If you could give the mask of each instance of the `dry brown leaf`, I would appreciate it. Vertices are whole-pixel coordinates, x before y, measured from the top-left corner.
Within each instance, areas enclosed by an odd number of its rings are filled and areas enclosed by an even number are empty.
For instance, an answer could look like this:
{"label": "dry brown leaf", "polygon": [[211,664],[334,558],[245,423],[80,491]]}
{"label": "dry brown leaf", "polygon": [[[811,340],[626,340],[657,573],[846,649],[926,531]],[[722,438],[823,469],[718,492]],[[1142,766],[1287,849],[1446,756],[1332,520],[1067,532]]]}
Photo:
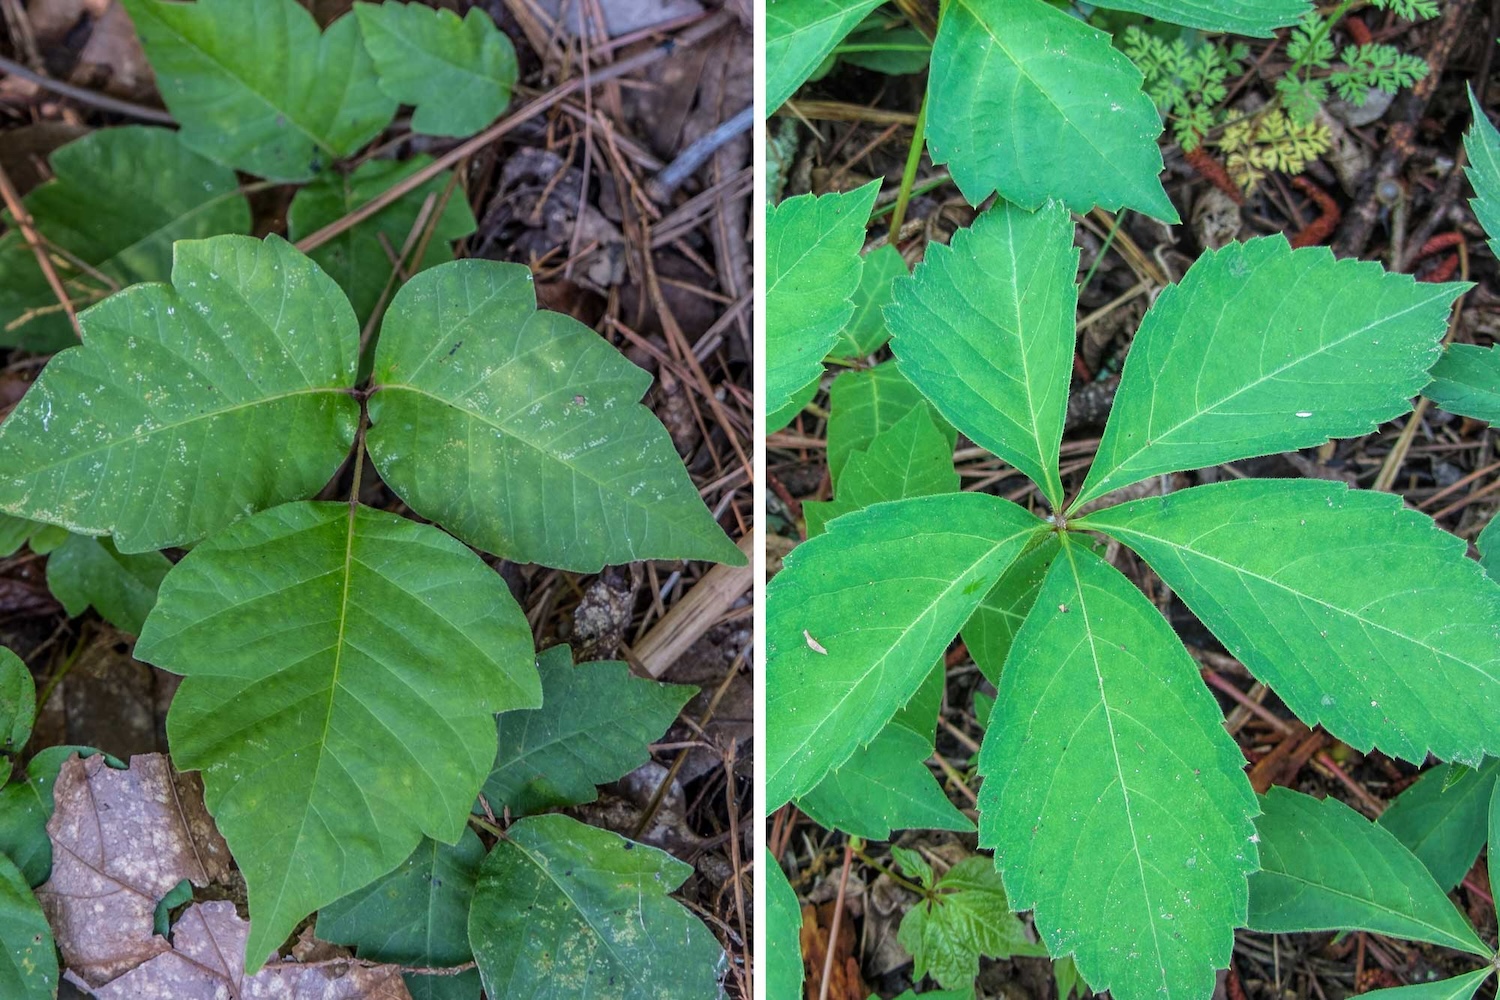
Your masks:
{"label": "dry brown leaf", "polygon": [[102,754],[81,761],[76,755],[63,764],[54,792],[56,810],[47,827],[54,848],[52,877],[36,892],[70,971],[94,987],[104,984],[172,947],[152,931],[156,904],[184,878],[200,886],[228,878],[231,856],[204,806],[201,785],[196,775],[174,774],[164,755],[146,754],[133,757],[128,770],[109,769]]}
{"label": "dry brown leaf", "polygon": [[225,997],[263,1000],[412,1000],[396,965],[366,967],[353,962],[332,961],[301,968],[290,965],[268,966],[252,977],[246,977],[242,965],[250,924],[238,916],[231,902],[194,903],[182,915],[173,928],[174,948],[150,959],[146,963],[94,991],[98,1000],[140,1000],[171,997],[175,1000],[221,1000]]}

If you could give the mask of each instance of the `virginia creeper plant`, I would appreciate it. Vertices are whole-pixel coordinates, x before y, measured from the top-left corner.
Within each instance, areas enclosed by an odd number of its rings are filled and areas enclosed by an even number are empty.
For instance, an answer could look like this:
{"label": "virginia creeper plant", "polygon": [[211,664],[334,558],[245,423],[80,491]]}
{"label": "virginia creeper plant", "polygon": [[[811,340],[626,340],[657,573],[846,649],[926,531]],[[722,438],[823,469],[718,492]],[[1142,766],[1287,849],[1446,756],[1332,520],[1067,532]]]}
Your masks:
{"label": "virginia creeper plant", "polygon": [[[1497,751],[1493,717],[1500,705],[1500,588],[1455,538],[1393,496],[1318,480],[1236,479],[1121,501],[1116,491],[1178,473],[1363,435],[1409,411],[1443,354],[1451,306],[1466,285],[1428,283],[1270,235],[1207,252],[1148,309],[1132,342],[1108,422],[1082,485],[1067,491],[1059,462],[1075,339],[1078,255],[1067,205],[996,202],[946,245],[929,245],[914,272],[859,283],[843,304],[845,317],[881,300],[882,323],[812,331],[829,359],[849,363],[888,343],[893,360],[837,375],[829,391],[828,457],[834,500],[807,506],[807,536],[767,588],[767,808],[793,801],[814,820],[863,838],[908,826],[966,827],[931,822],[935,782],[923,765],[930,680],[958,635],[997,691],[978,762],[978,843],[992,851],[1011,910],[1028,911],[1050,955],[1070,958],[1088,986],[1120,998],[1209,997],[1239,927],[1279,930],[1368,927],[1433,941],[1411,928],[1434,910],[1445,915],[1443,944],[1493,958],[1400,840],[1336,803],[1305,803],[1283,789],[1258,798],[1194,661],[1158,609],[1104,556],[1110,543],[1133,550],[1242,664],[1303,720],[1353,747],[1421,764],[1431,755],[1474,768]],[[782,263],[774,248],[856,246],[871,191],[788,199],[768,219],[768,287],[813,295],[795,273],[813,250]],[[955,431],[1029,477],[1043,503],[1037,512],[989,494],[959,492],[952,456]],[[1299,900],[1286,884],[1324,877],[1298,836],[1351,837],[1371,843],[1362,859],[1327,875],[1328,894]],[[1407,917],[1371,925],[1367,909],[1333,906],[1340,879],[1406,887],[1403,873],[1422,876],[1407,905],[1382,897],[1370,906]],[[1469,141],[1481,217],[1500,193],[1491,128],[1478,118]],[[791,888],[771,870],[772,934],[798,924]],[[1468,996],[1488,969],[1422,996]],[[802,366],[785,384],[822,376]]]}
{"label": "virginia creeper plant", "polygon": [[[664,427],[640,401],[652,378],[567,314],[538,310],[528,267],[454,258],[450,244],[476,227],[453,175],[441,173],[305,254],[277,234],[254,240],[241,170],[269,184],[295,184],[287,235],[297,241],[344,217],[430,162],[369,159],[350,170],[337,165],[388,128],[400,102],[414,107],[412,129],[432,135],[467,136],[505,111],[517,73],[512,43],[477,7],[465,18],[418,3],[361,3],[323,30],[296,0],[125,0],[178,130],[136,127],[98,130],[53,155],[54,178],[25,199],[36,225],[55,246],[83,342],[56,354],[0,428],[0,554],[25,544],[48,556],[48,583],[71,615],[90,607],[138,639],[133,655],[184,677],[166,720],[174,765],[202,772],[207,804],[248,885],[250,975],[316,910],[319,937],[355,947],[361,957],[424,969],[478,962],[466,975],[408,977],[414,997],[453,1000],[559,989],[634,998],[715,996],[724,954],[704,923],[668,896],[692,870],[667,854],[548,811],[582,802],[641,763],[694,689],[639,680],[621,663],[574,664],[566,646],[536,653],[529,624],[505,581],[479,554],[585,572],[641,559],[745,561],[702,502]],[[0,993],[30,1000],[55,993],[57,962],[31,890],[49,877],[51,784],[74,747],[47,748],[13,769],[36,714],[30,675],[13,653],[0,655],[0,932]],[[0,237],[0,344],[52,351],[75,337],[20,233]],[[415,517],[393,515],[361,503],[377,475]],[[479,794],[512,821],[503,831],[486,821]],[[472,821],[500,838],[489,851],[471,828]]]}

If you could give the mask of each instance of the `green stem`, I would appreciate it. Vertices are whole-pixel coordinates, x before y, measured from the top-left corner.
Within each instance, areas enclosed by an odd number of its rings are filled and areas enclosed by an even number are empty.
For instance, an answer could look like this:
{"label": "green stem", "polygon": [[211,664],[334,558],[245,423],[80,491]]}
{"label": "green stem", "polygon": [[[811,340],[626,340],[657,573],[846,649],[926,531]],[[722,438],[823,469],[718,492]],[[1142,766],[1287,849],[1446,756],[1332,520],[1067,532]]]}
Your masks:
{"label": "green stem", "polygon": [[1098,267],[1111,247],[1116,236],[1121,227],[1123,219],[1129,210],[1122,208],[1115,218],[1096,256],[1095,260],[1079,284],[1078,291],[1080,297],[1087,288]]}
{"label": "green stem", "polygon": [[936,894],[922,886],[897,874],[892,870],[869,857],[861,848],[856,848],[853,852],[864,864],[889,878],[894,882],[903,887],[928,899],[933,898]]}
{"label": "green stem", "polygon": [[924,93],[900,186],[894,207],[889,234],[889,240],[893,245],[898,242],[899,234],[912,193],[912,189],[925,145],[925,128],[928,100],[928,95]]}

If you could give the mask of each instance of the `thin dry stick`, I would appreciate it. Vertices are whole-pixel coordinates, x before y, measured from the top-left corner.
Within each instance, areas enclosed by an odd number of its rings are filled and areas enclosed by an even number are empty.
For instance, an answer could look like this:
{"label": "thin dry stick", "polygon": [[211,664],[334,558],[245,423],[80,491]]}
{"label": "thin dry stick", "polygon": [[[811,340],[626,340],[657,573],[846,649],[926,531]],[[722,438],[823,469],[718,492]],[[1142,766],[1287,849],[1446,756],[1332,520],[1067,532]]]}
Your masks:
{"label": "thin dry stick", "polygon": [[[632,652],[635,660],[650,677],[659,678],[678,658],[728,611],[753,585],[753,569],[749,565],[741,567],[715,565],[635,646]],[[753,553],[758,535],[752,531],[739,541],[739,547],[748,557]]]}
{"label": "thin dry stick", "polygon": [[175,119],[168,113],[157,109],[121,100],[51,78],[6,58],[0,57],[0,71],[28,81],[46,90],[97,108],[141,120],[169,126],[176,124]]}
{"label": "thin dry stick", "polygon": [[36,231],[33,220],[26,209],[2,165],[0,165],[0,196],[20,229],[25,240],[32,250],[49,285],[70,322],[76,336],[81,339],[81,328],[74,308],[54,268],[41,239]]}
{"label": "thin dry stick", "polygon": [[844,861],[838,894],[831,924],[819,992],[819,1000],[828,1000],[830,978],[837,937],[843,913],[848,878],[852,862],[852,845],[846,841]]}
{"label": "thin dry stick", "polygon": [[[503,120],[449,151],[342,218],[297,241],[296,247],[305,253],[320,246],[380,211],[407,193],[419,187],[465,158],[478,152],[527,121],[539,115],[585,87],[584,79],[576,78],[558,86]],[[655,63],[681,49],[696,45],[733,21],[735,15],[719,11],[702,19],[679,36],[592,74],[587,85],[594,86],[618,78]]]}

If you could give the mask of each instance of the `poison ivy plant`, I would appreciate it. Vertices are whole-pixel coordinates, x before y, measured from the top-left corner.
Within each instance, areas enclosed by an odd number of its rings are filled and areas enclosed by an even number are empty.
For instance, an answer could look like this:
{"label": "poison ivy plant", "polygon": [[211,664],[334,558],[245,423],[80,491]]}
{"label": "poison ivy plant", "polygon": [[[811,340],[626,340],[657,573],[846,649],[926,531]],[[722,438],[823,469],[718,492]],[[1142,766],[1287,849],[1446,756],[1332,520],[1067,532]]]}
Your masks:
{"label": "poison ivy plant", "polygon": [[[461,966],[474,960],[468,944],[467,923],[479,867],[485,856],[484,845],[473,831],[466,828],[456,844],[451,845],[425,838],[408,859],[386,876],[319,911],[316,927],[319,938],[355,948],[362,959],[399,964],[409,968],[436,969]],[[456,975],[407,973],[404,977],[413,1000],[478,1000],[480,989],[479,973],[472,969]]]}
{"label": "poison ivy plant", "polygon": [[377,3],[359,2],[353,6],[365,43],[379,75],[379,87],[390,99],[416,107],[411,124],[415,131],[429,135],[462,136],[479,131],[501,113],[509,103],[517,72],[515,48],[483,9],[472,6],[461,20],[452,10],[432,8],[419,3],[391,2]]}
{"label": "poison ivy plant", "polygon": [[9,649],[0,646],[0,754],[12,756],[20,752],[29,738],[36,716],[36,694],[30,671],[19,657]]}
{"label": "poison ivy plant", "polygon": [[47,563],[47,580],[49,588],[70,617],[77,617],[93,606],[106,621],[127,633],[138,636],[157,597],[158,588],[172,565],[160,552],[121,554],[109,539],[70,534],[68,539],[50,554]]}
{"label": "poison ivy plant", "polygon": [[[766,293],[767,366],[764,390],[766,413],[783,413],[788,403],[820,376],[822,360],[830,352],[855,309],[852,298],[859,286],[863,260],[860,256],[866,225],[878,191],[878,183],[873,182],[851,193],[796,197],[769,208],[766,226]],[[770,432],[780,427],[768,425]]]}
{"label": "poison ivy plant", "polygon": [[[1407,998],[1470,998],[1494,970],[1495,950],[1481,939],[1416,856],[1382,826],[1372,823],[1336,799],[1317,800],[1289,789],[1273,788],[1263,799],[1263,813],[1257,821],[1263,868],[1250,879],[1249,926],[1263,931],[1362,930],[1431,943],[1479,957],[1486,966],[1445,981],[1377,991],[1367,995]],[[1492,845],[1500,825],[1500,797],[1491,793],[1484,805]]]}
{"label": "poison ivy plant", "polygon": [[[165,279],[170,271],[172,242],[226,233],[249,233],[251,212],[233,171],[193,151],[178,132],[139,125],[97,130],[54,151],[48,159],[54,179],[31,191],[23,201],[38,228],[59,252],[52,260],[76,309],[85,308],[122,284]],[[21,232],[13,227],[0,238],[0,344],[36,350],[56,350],[77,340]]]}
{"label": "poison ivy plant", "polygon": [[647,761],[647,745],[662,735],[697,689],[689,686],[661,684],[633,676],[625,663],[606,661],[574,665],[568,646],[562,644],[543,651],[537,658],[543,693],[541,708],[506,711],[498,717],[499,748],[482,790],[492,810],[509,809],[513,816],[525,816],[552,808],[589,803],[597,797],[596,786],[617,780]]}
{"label": "poison ivy plant", "polygon": [[699,918],[666,895],[687,879],[692,867],[660,851],[558,814],[527,817],[513,825],[480,866],[469,923],[470,941],[487,994],[498,997],[609,996],[629,1000],[668,1000],[715,995],[723,951]]}
{"label": "poison ivy plant", "polygon": [[321,32],[311,13],[294,0],[122,0],[152,67],[164,102],[180,126],[183,144],[213,160],[273,181],[305,181],[338,159],[354,152],[382,131],[393,118],[398,104],[379,87],[374,63],[364,47],[355,15],[345,14]]}
{"label": "poison ivy plant", "polygon": [[[440,174],[308,254],[347,294],[363,329],[383,299],[386,303],[395,289],[395,269],[388,246],[399,255],[410,247],[403,261],[403,272],[414,273],[453,259],[451,243],[474,232],[477,225],[465,197],[451,174]],[[431,162],[427,157],[419,156],[406,161],[373,160],[363,163],[350,175],[326,172],[297,192],[288,211],[288,236],[293,243],[353,212]],[[430,198],[436,218],[429,231],[423,229],[432,216],[423,214]]]}
{"label": "poison ivy plant", "polygon": [[[400,288],[383,320],[372,385],[355,387],[359,328],[348,301],[327,275],[283,240],[228,236],[177,244],[171,284],[133,287],[84,314],[84,344],[54,358],[0,430],[1,502],[15,515],[111,536],[122,553],[193,542],[193,550],[166,573],[134,655],[186,676],[168,714],[168,736],[178,766],[203,770],[207,803],[246,877],[252,918],[246,956],[252,973],[306,914],[368,885],[408,859],[423,837],[454,844],[497,757],[496,713],[541,703],[529,627],[505,584],[475,553],[443,530],[351,503],[308,502],[347,458],[366,402],[371,428],[363,437],[375,465],[415,508],[497,550],[596,567],[607,558],[682,558],[713,552],[743,559],[706,512],[656,418],[635,402],[648,380],[593,333],[565,316],[537,311],[527,268],[485,261],[452,262],[424,272]],[[615,491],[548,509],[518,471],[607,482]],[[469,505],[479,497],[509,517],[498,534]],[[461,497],[433,478],[429,466],[462,481]],[[488,451],[471,421],[493,429]],[[452,439],[468,443],[457,455],[441,453]],[[489,402],[499,398],[515,411],[497,415]],[[648,489],[652,510],[630,497]]]}
{"label": "poison ivy plant", "polygon": [[26,881],[11,861],[0,853],[0,992],[17,1000],[50,1000],[56,996],[59,980],[56,952],[51,931],[41,907]]}
{"label": "poison ivy plant", "polygon": [[[1154,476],[1320,444],[1406,413],[1440,347],[1452,301],[1466,286],[1426,284],[1318,249],[1292,250],[1282,237],[1256,239],[1205,255],[1149,309],[1135,337],[1093,466],[1072,497],[1064,491],[1057,444],[1071,370],[1075,262],[1069,215],[1054,203],[1034,213],[1001,202],[895,284],[885,314],[897,363],[911,389],[903,406],[838,456],[833,495],[863,482],[865,461],[893,425],[932,404],[958,431],[1029,475],[1053,510],[1045,518],[992,495],[948,492],[875,502],[839,516],[791,553],[767,590],[768,806],[802,800],[879,740],[960,631],[998,689],[979,759],[980,845],[992,848],[1013,908],[1030,911],[1050,955],[1071,958],[1087,984],[1121,998],[1207,996],[1252,908],[1251,880],[1262,865],[1254,820],[1261,808],[1197,667],[1159,610],[1105,557],[1088,532],[1133,549],[1241,662],[1303,718],[1353,746],[1422,762],[1429,753],[1474,764],[1496,749],[1490,720],[1500,708],[1500,588],[1464,555],[1464,544],[1393,498],[1321,481],[1233,480],[1096,509],[1115,490]],[[829,422],[830,468],[842,410],[835,392]]]}

